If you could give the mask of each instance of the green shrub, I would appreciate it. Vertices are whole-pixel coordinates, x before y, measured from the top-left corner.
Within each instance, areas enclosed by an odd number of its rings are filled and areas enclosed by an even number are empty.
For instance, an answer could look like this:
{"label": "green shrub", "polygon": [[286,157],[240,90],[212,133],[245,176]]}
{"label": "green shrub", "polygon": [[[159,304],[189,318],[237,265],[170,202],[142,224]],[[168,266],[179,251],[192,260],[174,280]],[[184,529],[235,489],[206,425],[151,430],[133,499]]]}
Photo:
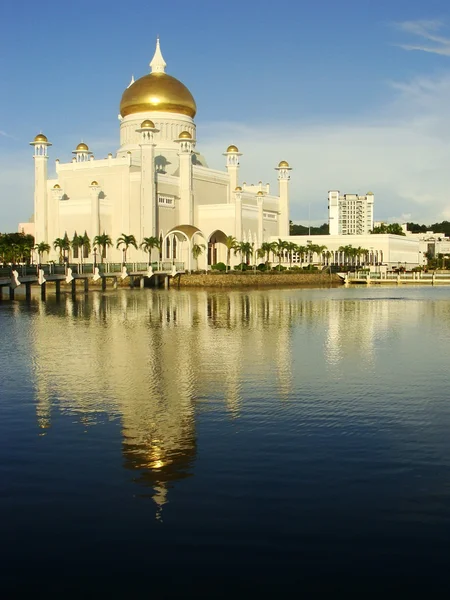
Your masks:
{"label": "green shrub", "polygon": [[260,271],[266,271],[267,268],[265,263],[261,263],[257,266],[257,270]]}
{"label": "green shrub", "polygon": [[245,271],[249,268],[247,264],[245,263],[240,263],[240,264],[235,266],[234,269],[237,271]]}
{"label": "green shrub", "polygon": [[226,266],[223,262],[220,262],[216,264],[211,266],[212,271],[213,270],[221,271],[226,271],[227,267]]}
{"label": "green shrub", "polygon": [[285,271],[286,269],[287,268],[282,265],[278,265],[272,268],[274,269],[272,270],[277,271]]}

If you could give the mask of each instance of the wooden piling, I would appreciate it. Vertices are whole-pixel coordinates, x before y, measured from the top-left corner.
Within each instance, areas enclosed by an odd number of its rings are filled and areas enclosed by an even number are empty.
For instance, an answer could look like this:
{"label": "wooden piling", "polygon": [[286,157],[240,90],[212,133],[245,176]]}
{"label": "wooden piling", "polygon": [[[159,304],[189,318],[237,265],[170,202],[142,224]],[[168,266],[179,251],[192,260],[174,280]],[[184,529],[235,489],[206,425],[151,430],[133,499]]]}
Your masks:
{"label": "wooden piling", "polygon": [[29,301],[31,300],[31,283],[27,282],[25,285],[26,291],[26,300]]}
{"label": "wooden piling", "polygon": [[46,300],[46,282],[42,283],[40,287],[41,289],[41,300],[44,301]]}
{"label": "wooden piling", "polygon": [[84,292],[87,293],[88,293],[89,289],[89,279],[86,277],[84,280]]}
{"label": "wooden piling", "polygon": [[74,298],[76,295],[76,279],[74,278],[71,283],[71,287],[72,295]]}
{"label": "wooden piling", "polygon": [[[55,287],[56,299],[58,300],[60,299],[61,289],[61,282],[60,280],[56,280],[55,283]],[[44,283],[43,285],[45,285]]]}

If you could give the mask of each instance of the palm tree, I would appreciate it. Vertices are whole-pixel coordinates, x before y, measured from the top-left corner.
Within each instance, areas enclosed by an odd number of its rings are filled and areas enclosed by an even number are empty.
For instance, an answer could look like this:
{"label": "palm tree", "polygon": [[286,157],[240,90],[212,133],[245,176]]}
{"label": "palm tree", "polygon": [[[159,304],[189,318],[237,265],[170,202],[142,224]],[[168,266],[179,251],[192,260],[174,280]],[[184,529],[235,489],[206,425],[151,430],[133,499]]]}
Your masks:
{"label": "palm tree", "polygon": [[51,248],[49,244],[45,242],[40,242],[40,243],[35,246],[34,245],[34,250],[36,250],[38,254],[39,260],[39,265],[42,261],[42,257],[45,252],[49,252]]}
{"label": "palm tree", "polygon": [[323,245],[315,245],[315,251],[319,258],[319,261],[321,265],[323,264],[323,260],[324,256],[323,255],[325,251],[326,249],[327,251],[327,246]]}
{"label": "palm tree", "polygon": [[119,249],[123,245],[123,265],[127,264],[126,263],[126,256],[129,246],[133,246],[137,250],[137,243],[134,235],[127,235],[123,233],[117,239],[116,249]]}
{"label": "palm tree", "polygon": [[110,236],[104,232],[102,235],[98,235],[94,237],[93,244],[101,248],[101,262],[102,264],[105,257],[106,259],[106,251],[107,247],[109,247],[113,245]]}
{"label": "palm tree", "polygon": [[281,267],[281,264],[283,256],[284,251],[287,250],[287,242],[283,240],[279,239],[278,240],[278,241],[274,243],[275,251],[279,261],[279,267]]}
{"label": "palm tree", "polygon": [[305,262],[305,257],[308,251],[308,248],[305,246],[300,245],[299,247],[298,245],[298,250],[297,250],[300,256],[300,261],[301,263]]}
{"label": "palm tree", "polygon": [[253,253],[253,244],[249,242],[241,242],[236,244],[234,250],[235,256],[239,252],[241,256],[241,270],[243,270],[244,259],[247,264],[248,264],[250,257]]}
{"label": "palm tree", "polygon": [[152,236],[150,237],[144,237],[140,245],[140,249],[141,247],[146,253],[147,251],[149,256],[148,259],[148,264],[150,265],[152,261],[151,260],[151,254],[153,249],[155,248],[160,249],[160,242],[158,238]]}
{"label": "palm tree", "polygon": [[197,271],[198,269],[198,259],[206,248],[205,244],[200,244],[194,243],[192,246],[192,255],[197,264]]}
{"label": "palm tree", "polygon": [[266,256],[266,269],[270,268],[269,267],[270,261],[270,253],[275,251],[275,243],[273,242],[263,242],[258,252],[261,252],[259,256]]}
{"label": "palm tree", "polygon": [[227,258],[226,271],[228,272],[230,268],[230,264],[231,250],[235,249],[238,243],[235,237],[233,236],[227,236],[225,243],[227,250]]}
{"label": "palm tree", "polygon": [[288,253],[289,261],[289,266],[290,270],[292,268],[293,254],[293,253],[298,252],[298,245],[293,242],[287,242],[286,245],[286,249]]}
{"label": "palm tree", "polygon": [[[73,257],[76,258],[80,259],[80,249],[82,249],[83,243],[83,236],[77,234],[76,230],[73,237],[71,241],[71,245],[73,252]],[[81,250],[81,254],[82,256],[82,252]]]}
{"label": "palm tree", "polygon": [[55,250],[59,249],[59,259],[60,263],[62,263],[65,257],[65,255],[66,251],[70,250],[70,243],[67,236],[67,232],[64,237],[65,238],[58,238],[54,240],[53,245],[53,246]]}

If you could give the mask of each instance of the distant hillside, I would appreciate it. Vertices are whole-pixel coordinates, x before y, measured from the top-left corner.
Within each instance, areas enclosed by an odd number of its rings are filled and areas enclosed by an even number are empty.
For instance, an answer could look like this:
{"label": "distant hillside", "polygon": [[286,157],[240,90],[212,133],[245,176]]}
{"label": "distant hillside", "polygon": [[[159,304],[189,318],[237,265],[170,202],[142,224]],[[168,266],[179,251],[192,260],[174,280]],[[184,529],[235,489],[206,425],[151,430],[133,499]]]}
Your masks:
{"label": "distant hillside", "polygon": [[318,227],[312,227],[314,226],[309,227],[304,225],[295,224],[290,220],[290,235],[328,235],[329,231],[329,227],[327,223],[325,223]]}

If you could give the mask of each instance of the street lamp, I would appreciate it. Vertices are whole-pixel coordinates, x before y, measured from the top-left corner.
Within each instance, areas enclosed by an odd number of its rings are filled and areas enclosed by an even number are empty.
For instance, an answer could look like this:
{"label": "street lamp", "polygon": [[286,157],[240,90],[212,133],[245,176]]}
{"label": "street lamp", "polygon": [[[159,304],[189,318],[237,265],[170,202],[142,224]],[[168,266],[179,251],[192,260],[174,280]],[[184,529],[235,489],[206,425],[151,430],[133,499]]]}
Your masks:
{"label": "street lamp", "polygon": [[97,249],[98,248],[94,247],[94,252],[93,250],[94,256],[94,269],[96,268],[97,262]]}

